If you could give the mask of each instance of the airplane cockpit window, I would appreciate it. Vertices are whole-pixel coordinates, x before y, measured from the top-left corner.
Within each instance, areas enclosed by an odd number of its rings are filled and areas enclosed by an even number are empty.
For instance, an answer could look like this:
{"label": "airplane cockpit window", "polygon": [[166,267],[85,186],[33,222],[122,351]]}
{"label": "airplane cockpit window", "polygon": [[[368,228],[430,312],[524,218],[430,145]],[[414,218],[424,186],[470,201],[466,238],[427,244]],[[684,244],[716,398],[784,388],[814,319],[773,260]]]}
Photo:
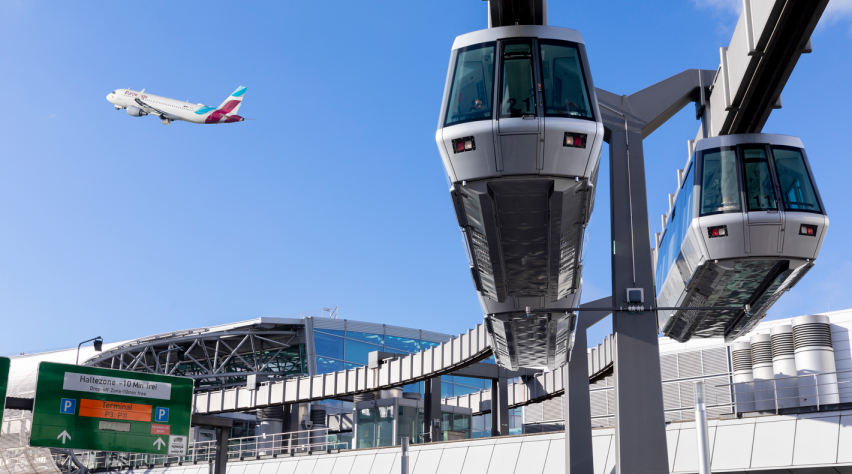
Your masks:
{"label": "airplane cockpit window", "polygon": [[494,64],[494,43],[484,43],[459,50],[449,98],[449,105],[445,122],[446,126],[473,121],[490,119],[492,115],[492,99]]}
{"label": "airplane cockpit window", "polygon": [[112,95],[116,94],[116,91],[112,91],[111,94],[114,94]]}
{"label": "airplane cockpit window", "polygon": [[544,88],[545,111],[547,116],[560,117],[571,117],[593,119],[589,98],[581,64],[578,48],[572,44],[560,42],[542,42],[540,43],[541,61],[541,70]]}

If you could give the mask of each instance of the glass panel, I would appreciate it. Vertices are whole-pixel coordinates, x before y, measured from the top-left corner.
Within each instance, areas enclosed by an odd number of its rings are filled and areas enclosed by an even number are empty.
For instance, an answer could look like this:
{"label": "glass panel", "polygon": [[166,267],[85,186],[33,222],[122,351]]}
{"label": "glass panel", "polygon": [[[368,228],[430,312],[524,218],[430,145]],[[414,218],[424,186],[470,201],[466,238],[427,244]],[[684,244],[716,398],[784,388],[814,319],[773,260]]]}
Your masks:
{"label": "glass panel", "polygon": [[454,396],[453,391],[454,385],[451,383],[446,382],[442,382],[441,385],[441,397],[444,398],[450,397]]}
{"label": "glass panel", "polygon": [[454,377],[450,375],[441,375],[440,377],[443,382],[450,382],[450,383],[454,382]]}
{"label": "glass panel", "polygon": [[369,353],[375,351],[381,351],[383,347],[347,339],[345,346],[345,361],[359,363],[364,365],[368,364],[369,358]]}
{"label": "glass panel", "polygon": [[421,345],[422,349],[420,350],[425,350],[429,348],[430,347],[435,347],[440,346],[440,343],[427,341],[425,340],[421,340]]}
{"label": "glass panel", "polygon": [[510,435],[516,435],[523,434],[523,421],[521,408],[517,408],[509,410],[510,426],[510,430],[509,428]]}
{"label": "glass panel", "polygon": [[[484,388],[484,383],[487,380],[483,379],[473,378],[469,377],[455,376],[453,381],[457,384],[461,384],[470,387],[474,387],[478,389]],[[490,388],[490,382],[489,385]]]}
{"label": "glass panel", "polygon": [[314,329],[315,332],[320,332],[328,334],[330,334],[343,337],[344,335],[344,331],[340,330],[322,329]]}
{"label": "glass panel", "polygon": [[454,392],[454,396],[459,396],[478,392],[482,390],[481,388],[472,387],[464,385],[454,384],[453,390]]}
{"label": "glass panel", "polygon": [[693,205],[692,195],[694,190],[693,171],[694,167],[690,165],[682,186],[677,195],[676,202],[664,234],[661,239],[657,259],[656,282],[656,291],[659,296],[672,265],[680,253],[688,229],[692,219]]}
{"label": "glass panel", "polygon": [[540,45],[544,93],[545,111],[547,116],[593,118],[580,60],[578,48],[568,43],[542,43]]}
{"label": "glass panel", "polygon": [[360,367],[364,367],[364,364],[357,364],[346,362],[344,363],[344,367],[346,370],[355,369]]}
{"label": "glass panel", "polygon": [[800,150],[792,148],[771,147],[780,184],[782,196],[786,210],[800,210],[816,212],[822,212],[811,180],[808,173]]}
{"label": "glass panel", "polygon": [[358,426],[357,431],[357,447],[358,449],[374,447],[375,438],[376,434],[375,409],[362,409],[357,411],[357,422]]}
{"label": "glass panel", "polygon": [[535,115],[535,95],[531,43],[504,44],[503,59],[501,117],[521,117],[525,115]]}
{"label": "glass panel", "polygon": [[417,407],[399,406],[398,434],[397,445],[401,445],[401,437],[408,437],[411,444],[423,443],[422,418],[422,413]]}
{"label": "glass panel", "polygon": [[701,206],[701,215],[716,213],[736,211],[740,211],[740,196],[737,178],[735,150],[718,148],[703,151],[703,167]]}
{"label": "glass panel", "polygon": [[383,336],[378,334],[367,333],[350,331],[346,331],[346,336],[347,338],[375,344],[379,345],[383,345]]}
{"label": "glass panel", "polygon": [[493,355],[483,360],[479,362],[481,363],[496,364],[496,362]]}
{"label": "glass panel", "polygon": [[453,417],[453,430],[458,431],[462,431],[462,430],[466,431],[470,429],[470,416],[463,414],[455,413]]}
{"label": "glass panel", "polygon": [[746,193],[747,209],[750,211],[773,210],[777,209],[777,204],[765,149],[761,148],[743,149],[744,173],[744,178]]}
{"label": "glass panel", "polygon": [[491,108],[494,66],[494,43],[487,43],[469,47],[459,50],[449,100],[448,110],[445,125],[447,126],[465,122],[490,119],[492,115]]}
{"label": "glass panel", "polygon": [[377,441],[377,447],[394,446],[393,433],[393,406],[386,406],[384,407],[378,407],[378,419],[376,431]]}
{"label": "glass panel", "polygon": [[341,338],[320,333],[314,333],[315,348],[317,355],[325,356],[337,359],[343,359],[343,348],[344,350],[343,341],[345,341]]}
{"label": "glass panel", "polygon": [[392,336],[385,336],[385,346],[389,348],[400,350],[413,353],[420,351],[420,344],[418,340],[400,337]]}
{"label": "glass panel", "polygon": [[343,362],[341,361],[326,358],[322,357],[316,357],[317,370],[317,374],[323,374],[343,370]]}

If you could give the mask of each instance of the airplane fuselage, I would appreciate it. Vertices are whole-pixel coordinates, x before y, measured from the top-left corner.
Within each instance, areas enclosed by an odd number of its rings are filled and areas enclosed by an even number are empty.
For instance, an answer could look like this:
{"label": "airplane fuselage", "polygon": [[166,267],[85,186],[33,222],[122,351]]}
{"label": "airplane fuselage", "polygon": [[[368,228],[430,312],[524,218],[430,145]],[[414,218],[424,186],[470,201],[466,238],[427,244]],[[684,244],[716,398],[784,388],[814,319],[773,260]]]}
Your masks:
{"label": "airplane fuselage", "polygon": [[218,108],[211,107],[200,103],[194,104],[144,92],[127,89],[117,89],[106,96],[107,100],[114,105],[117,110],[126,109],[128,114],[132,116],[137,116],[151,115],[159,117],[164,124],[177,120],[200,124],[226,123],[243,122],[244,118],[236,114],[236,108],[228,101]]}

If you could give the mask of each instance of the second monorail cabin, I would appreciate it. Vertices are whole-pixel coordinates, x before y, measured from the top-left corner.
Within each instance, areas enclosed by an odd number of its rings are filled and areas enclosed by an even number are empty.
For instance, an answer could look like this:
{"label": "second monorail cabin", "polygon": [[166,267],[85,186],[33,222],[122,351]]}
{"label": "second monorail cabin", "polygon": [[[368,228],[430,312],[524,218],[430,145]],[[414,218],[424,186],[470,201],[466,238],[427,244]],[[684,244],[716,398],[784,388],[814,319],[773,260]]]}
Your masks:
{"label": "second monorail cabin", "polygon": [[[658,311],[659,326],[663,333],[680,342],[696,337],[724,336],[726,341],[731,341],[747,333],[764,318],[768,310],[784,292],[793,287],[814,266],[829,223],[801,140],[795,137],[769,134],[744,134],[714,137],[698,141],[685,171],[658,244],[656,270],[657,303],[661,307],[680,307],[675,311]],[[714,307],[744,309],[690,310],[689,307],[702,308]]]}

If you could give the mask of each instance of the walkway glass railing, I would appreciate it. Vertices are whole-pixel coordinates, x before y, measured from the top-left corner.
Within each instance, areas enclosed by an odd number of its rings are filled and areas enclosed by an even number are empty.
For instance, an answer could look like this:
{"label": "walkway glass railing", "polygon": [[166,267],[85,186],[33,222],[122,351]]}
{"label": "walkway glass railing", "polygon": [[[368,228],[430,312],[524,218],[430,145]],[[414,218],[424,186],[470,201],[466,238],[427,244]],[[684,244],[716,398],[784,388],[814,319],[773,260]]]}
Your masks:
{"label": "walkway glass railing", "polygon": [[765,412],[774,412],[778,415],[781,411],[820,410],[845,407],[847,403],[852,403],[852,369],[834,372],[818,373],[787,377],[778,377],[771,379],[756,379],[752,381],[718,385],[716,387],[730,387],[737,413],[760,411]]}

